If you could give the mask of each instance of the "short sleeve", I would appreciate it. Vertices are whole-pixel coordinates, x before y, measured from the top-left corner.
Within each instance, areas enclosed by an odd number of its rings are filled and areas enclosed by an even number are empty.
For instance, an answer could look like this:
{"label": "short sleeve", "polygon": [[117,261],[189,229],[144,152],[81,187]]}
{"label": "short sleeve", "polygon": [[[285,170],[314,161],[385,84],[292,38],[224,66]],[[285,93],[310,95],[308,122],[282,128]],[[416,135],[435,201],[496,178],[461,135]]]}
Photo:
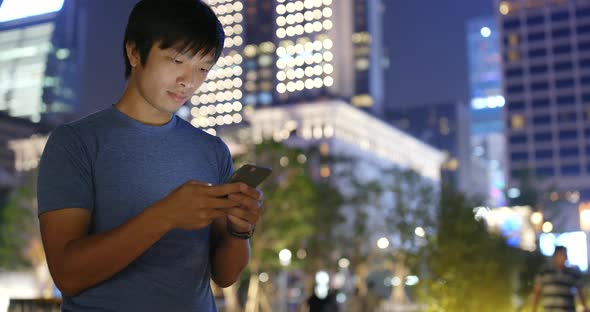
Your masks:
{"label": "short sleeve", "polygon": [[219,184],[223,184],[229,180],[233,174],[233,170],[234,172],[232,157],[228,147],[220,138],[216,138],[218,139],[218,144],[219,148],[217,152],[218,157],[219,175],[220,179]]}
{"label": "short sleeve", "polygon": [[81,138],[73,133],[73,129],[65,124],[56,128],[51,134],[44,149],[40,160],[37,184],[38,215],[50,211],[66,208],[83,208],[92,211],[94,207],[94,188],[91,162],[88,152]]}

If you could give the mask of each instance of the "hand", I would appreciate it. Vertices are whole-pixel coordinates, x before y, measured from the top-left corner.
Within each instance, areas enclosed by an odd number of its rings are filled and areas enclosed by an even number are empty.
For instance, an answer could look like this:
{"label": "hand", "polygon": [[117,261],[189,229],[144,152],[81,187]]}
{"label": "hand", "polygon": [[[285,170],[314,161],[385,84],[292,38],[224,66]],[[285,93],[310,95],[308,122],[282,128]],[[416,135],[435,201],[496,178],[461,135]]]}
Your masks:
{"label": "hand", "polygon": [[216,186],[202,182],[190,180],[177,188],[164,198],[155,204],[158,209],[158,216],[169,224],[171,228],[177,228],[189,230],[200,229],[205,227],[212,223],[214,219],[225,216],[228,209],[236,208],[240,205],[235,201],[228,199],[228,195],[241,192],[240,184],[228,184]]}
{"label": "hand", "polygon": [[227,221],[229,226],[231,226],[234,231],[241,232],[248,232],[252,230],[257,223],[263,211],[263,205],[264,195],[262,191],[248,186],[242,183],[227,184],[229,185],[239,185],[240,193],[229,194],[228,199],[238,204],[238,207],[231,208],[227,210]]}

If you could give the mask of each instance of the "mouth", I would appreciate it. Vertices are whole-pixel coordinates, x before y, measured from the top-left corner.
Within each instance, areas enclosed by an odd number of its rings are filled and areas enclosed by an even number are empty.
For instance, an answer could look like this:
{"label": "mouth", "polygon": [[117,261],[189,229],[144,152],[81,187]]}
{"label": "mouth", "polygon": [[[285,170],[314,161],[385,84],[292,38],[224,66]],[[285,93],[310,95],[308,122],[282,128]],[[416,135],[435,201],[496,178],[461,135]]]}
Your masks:
{"label": "mouth", "polygon": [[176,102],[180,104],[181,104],[185,103],[188,99],[188,95],[186,95],[178,94],[173,92],[167,91],[168,95]]}

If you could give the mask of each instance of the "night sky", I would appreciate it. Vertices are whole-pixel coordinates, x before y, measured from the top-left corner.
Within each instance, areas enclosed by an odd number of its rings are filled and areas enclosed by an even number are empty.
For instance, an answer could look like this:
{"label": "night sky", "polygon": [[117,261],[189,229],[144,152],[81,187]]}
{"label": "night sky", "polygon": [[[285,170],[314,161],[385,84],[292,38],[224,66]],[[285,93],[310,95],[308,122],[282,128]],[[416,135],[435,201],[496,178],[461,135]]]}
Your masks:
{"label": "night sky", "polygon": [[[385,105],[401,107],[453,100],[468,100],[468,83],[466,45],[466,21],[471,18],[493,14],[493,0],[452,0],[446,1],[424,0],[383,0],[385,6],[384,27],[385,44],[389,47],[391,69],[386,77],[385,85],[389,93]],[[124,86],[121,44],[127,16],[136,0],[111,0],[87,1],[90,23],[87,40],[88,58],[82,69],[85,81],[82,93],[82,101],[87,108],[99,109],[114,103],[120,95]]]}
{"label": "night sky", "polygon": [[466,23],[470,18],[494,14],[493,0],[450,0],[446,1],[424,0],[384,0],[386,6],[384,35],[386,44],[389,48],[390,60],[390,70],[385,82],[388,93],[385,106],[394,107],[402,107],[454,100],[468,100],[468,76],[466,48]]}

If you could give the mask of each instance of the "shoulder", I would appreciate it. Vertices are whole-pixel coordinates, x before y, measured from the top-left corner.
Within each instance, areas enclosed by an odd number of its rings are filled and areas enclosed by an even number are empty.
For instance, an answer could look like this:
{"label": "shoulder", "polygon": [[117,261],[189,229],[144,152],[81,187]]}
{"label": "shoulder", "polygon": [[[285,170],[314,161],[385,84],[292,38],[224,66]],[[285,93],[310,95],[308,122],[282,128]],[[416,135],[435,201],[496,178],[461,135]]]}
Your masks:
{"label": "shoulder", "polygon": [[104,129],[111,126],[111,121],[109,118],[108,110],[105,109],[71,122],[65,123],[57,127],[51,132],[50,137],[54,137],[57,139],[64,139],[84,141],[88,140],[92,136],[102,133],[104,133]]}
{"label": "shoulder", "polygon": [[195,127],[187,121],[177,116],[178,120],[178,128],[182,133],[183,136],[188,136],[192,140],[199,143],[204,144],[212,151],[223,154],[229,153],[229,149],[227,145],[223,141],[220,137],[212,135],[206,132],[199,128]]}
{"label": "shoulder", "polygon": [[540,275],[543,275],[554,274],[556,271],[555,267],[549,264],[546,264],[542,266],[539,272]]}
{"label": "shoulder", "polygon": [[566,267],[565,272],[569,274],[574,276],[575,277],[581,277],[582,275],[582,273],[580,269],[576,266],[572,266],[570,267]]}

